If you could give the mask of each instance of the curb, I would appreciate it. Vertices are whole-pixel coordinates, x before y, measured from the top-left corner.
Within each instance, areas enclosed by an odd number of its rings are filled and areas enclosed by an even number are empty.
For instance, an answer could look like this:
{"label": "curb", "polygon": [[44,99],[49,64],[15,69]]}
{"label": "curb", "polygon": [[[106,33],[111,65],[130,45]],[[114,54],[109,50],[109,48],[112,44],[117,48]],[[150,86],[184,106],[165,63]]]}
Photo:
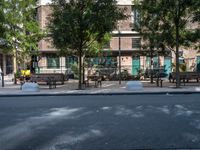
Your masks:
{"label": "curb", "polygon": [[166,91],[164,92],[118,92],[102,93],[104,92],[100,93],[30,93],[14,94],[0,94],[0,97],[25,97],[38,96],[36,97],[43,96],[107,96],[124,95],[181,95],[196,94],[200,94],[200,91]]}

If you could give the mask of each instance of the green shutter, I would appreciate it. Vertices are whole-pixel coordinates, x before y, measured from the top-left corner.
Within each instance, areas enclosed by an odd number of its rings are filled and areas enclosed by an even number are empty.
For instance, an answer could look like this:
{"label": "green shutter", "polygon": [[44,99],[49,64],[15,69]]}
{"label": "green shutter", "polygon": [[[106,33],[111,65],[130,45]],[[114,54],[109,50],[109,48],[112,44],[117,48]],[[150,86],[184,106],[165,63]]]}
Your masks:
{"label": "green shutter", "polygon": [[146,57],[146,68],[151,68],[151,61],[150,57]]}
{"label": "green shutter", "polygon": [[165,57],[164,60],[164,72],[169,75],[170,72],[171,74],[171,67],[172,69],[171,63],[172,59],[171,61],[171,57]]}
{"label": "green shutter", "polygon": [[137,57],[133,56],[132,59],[132,75],[136,76],[137,75],[138,75],[140,68],[140,57],[139,56]]}
{"label": "green shutter", "polygon": [[159,61],[158,56],[154,57],[153,58],[153,67],[154,69],[158,69],[159,67]]}
{"label": "green shutter", "polygon": [[200,72],[200,56],[197,56],[197,72]]}

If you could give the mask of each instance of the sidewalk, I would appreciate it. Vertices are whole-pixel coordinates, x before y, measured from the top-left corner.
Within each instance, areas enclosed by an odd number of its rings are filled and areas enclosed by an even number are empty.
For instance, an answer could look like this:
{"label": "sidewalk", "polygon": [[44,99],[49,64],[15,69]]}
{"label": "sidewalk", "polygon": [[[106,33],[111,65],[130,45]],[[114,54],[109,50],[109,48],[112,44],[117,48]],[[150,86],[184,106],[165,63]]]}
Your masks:
{"label": "sidewalk", "polygon": [[120,86],[118,81],[103,81],[102,87],[96,88],[95,88],[93,83],[90,84],[90,87],[83,90],[77,90],[78,84],[79,83],[75,80],[69,80],[71,81],[66,81],[64,85],[57,85],[57,88],[53,89],[48,89],[50,88],[46,85],[40,85],[40,92],[24,92],[20,90],[20,85],[15,85],[11,82],[5,82],[5,87],[2,87],[0,82],[0,96],[11,96],[30,95],[28,96],[35,95],[86,95],[98,95],[129,94],[179,94],[183,93],[181,94],[187,93],[185,94],[192,93],[200,93],[200,84],[198,83],[191,83],[185,86],[181,86],[181,88],[175,88],[175,84],[173,83],[168,83],[166,80],[163,84],[163,87],[157,87],[155,83],[150,85],[149,81],[142,81],[143,87],[143,89],[139,90],[130,91],[126,89],[126,85],[127,81],[122,81],[122,83]]}

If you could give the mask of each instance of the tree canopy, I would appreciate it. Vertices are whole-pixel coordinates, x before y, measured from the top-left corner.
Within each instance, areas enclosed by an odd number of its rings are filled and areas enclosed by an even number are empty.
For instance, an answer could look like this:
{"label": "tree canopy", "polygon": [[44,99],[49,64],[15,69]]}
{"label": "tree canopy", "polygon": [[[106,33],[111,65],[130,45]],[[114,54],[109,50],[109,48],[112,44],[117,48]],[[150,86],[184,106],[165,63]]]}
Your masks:
{"label": "tree canopy", "polygon": [[0,47],[1,49],[6,47],[5,38],[5,20],[4,5],[4,0],[0,0]]}
{"label": "tree canopy", "polygon": [[81,86],[82,57],[91,50],[91,45],[101,43],[105,40],[105,35],[109,33],[115,29],[117,21],[124,18],[125,16],[122,9],[119,9],[115,0],[68,0],[70,1],[62,0],[53,0],[52,11],[50,18],[50,22],[49,27],[50,35],[53,40],[53,45],[58,49],[62,51],[71,51],[75,53],[79,58],[79,90]]}
{"label": "tree canopy", "polygon": [[[142,13],[141,16],[141,25],[151,34],[147,34],[147,37],[150,42],[153,36],[153,40],[154,39],[159,39],[159,41],[163,44],[160,44],[175,52],[176,56],[177,85],[178,88],[180,86],[179,69],[179,47],[182,46],[189,47],[199,39],[198,34],[199,36],[199,32],[196,32],[200,29],[188,27],[188,25],[190,25],[196,21],[198,21],[198,15],[196,15],[200,8],[199,4],[200,3],[195,0],[144,0],[140,1],[138,0],[133,1],[135,2],[140,9]],[[154,34],[153,30],[154,31],[159,34]],[[152,6],[147,4],[152,3]]]}
{"label": "tree canopy", "polygon": [[[17,67],[19,63],[20,59],[24,61],[23,56],[28,55],[26,56],[32,55],[33,51],[37,51],[38,49],[38,44],[39,40],[43,37],[43,32],[42,32],[36,19],[36,1],[34,0],[28,0],[24,1],[18,0],[5,0],[1,3],[3,3],[3,9],[5,21],[4,20],[5,34],[5,41],[9,47],[6,51],[10,53],[13,53],[15,58],[16,52],[20,53],[17,58],[18,58],[18,62],[14,68],[18,68]],[[15,49],[17,48],[18,50]]]}
{"label": "tree canopy", "polygon": [[3,0],[1,0],[0,3],[0,33],[1,33],[0,37],[2,37],[4,32],[4,21],[5,21],[3,9]]}
{"label": "tree canopy", "polygon": [[[151,69],[150,80],[152,84],[153,82],[153,58],[158,55],[158,51],[160,51],[160,48],[163,48],[161,35],[159,23],[160,19],[158,14],[160,9],[160,8],[155,2],[155,1],[148,0],[140,1],[136,0],[135,2],[134,11],[136,11],[137,12],[139,17],[138,16],[138,21],[135,21],[134,28],[135,30],[139,32],[142,38],[142,50],[144,50],[146,54],[147,57],[148,55],[151,59],[150,63]],[[137,18],[133,17],[136,19],[137,19]]]}

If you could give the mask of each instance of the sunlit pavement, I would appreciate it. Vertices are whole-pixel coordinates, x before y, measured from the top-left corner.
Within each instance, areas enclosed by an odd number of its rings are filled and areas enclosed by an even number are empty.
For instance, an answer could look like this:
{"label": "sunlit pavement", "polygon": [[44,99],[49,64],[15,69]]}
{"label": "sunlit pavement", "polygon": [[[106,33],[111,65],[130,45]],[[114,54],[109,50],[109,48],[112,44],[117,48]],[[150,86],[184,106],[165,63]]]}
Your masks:
{"label": "sunlit pavement", "polygon": [[0,96],[3,95],[25,95],[34,94],[38,95],[43,94],[51,94],[55,95],[60,94],[78,94],[82,93],[83,94],[108,93],[133,93],[154,92],[182,92],[200,92],[200,83],[187,83],[186,86],[180,86],[182,87],[177,89],[173,87],[175,87],[175,83],[170,83],[167,81],[163,83],[163,87],[158,87],[157,88],[156,83],[152,84],[149,83],[149,81],[142,81],[143,87],[143,89],[130,91],[126,89],[126,85],[127,81],[122,81],[122,83],[120,86],[118,81],[105,81],[102,83],[102,87],[95,88],[93,82],[90,83],[90,87],[88,87],[83,90],[77,90],[78,84],[76,80],[69,80],[71,81],[66,81],[64,85],[57,85],[57,88],[53,89],[48,89],[50,88],[46,85],[40,85],[40,92],[24,92],[20,89],[20,85],[9,84],[5,84],[5,87],[1,87],[1,82],[0,85]]}
{"label": "sunlit pavement", "polygon": [[178,95],[168,95],[152,95],[96,96],[74,96],[26,97],[0,97],[0,149],[3,150],[112,150],[145,149],[162,149],[166,148],[177,149],[200,149],[200,94]]}

